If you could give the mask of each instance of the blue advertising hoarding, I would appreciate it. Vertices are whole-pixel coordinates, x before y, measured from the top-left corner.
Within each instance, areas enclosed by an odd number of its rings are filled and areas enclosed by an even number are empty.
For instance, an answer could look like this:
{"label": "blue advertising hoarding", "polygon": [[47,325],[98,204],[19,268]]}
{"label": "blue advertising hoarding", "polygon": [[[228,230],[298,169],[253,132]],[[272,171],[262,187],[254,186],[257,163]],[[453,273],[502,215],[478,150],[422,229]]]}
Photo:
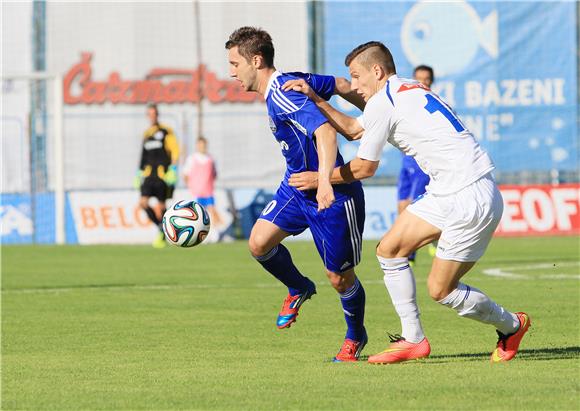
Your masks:
{"label": "blue advertising hoarding", "polygon": [[[574,173],[578,172],[577,13],[575,2],[466,2],[424,2],[390,1],[386,2],[326,2],[324,8],[324,72],[349,77],[343,58],[357,45],[373,40],[381,41],[392,51],[399,76],[411,78],[414,66],[425,64],[434,67],[436,82],[432,88],[453,107],[467,126],[491,154],[499,172],[507,173],[564,171]],[[402,157],[397,150],[389,146],[385,148],[378,175],[397,176]],[[356,154],[356,145],[342,142],[341,150],[348,156]],[[338,102],[340,107],[357,116],[358,110]]]}

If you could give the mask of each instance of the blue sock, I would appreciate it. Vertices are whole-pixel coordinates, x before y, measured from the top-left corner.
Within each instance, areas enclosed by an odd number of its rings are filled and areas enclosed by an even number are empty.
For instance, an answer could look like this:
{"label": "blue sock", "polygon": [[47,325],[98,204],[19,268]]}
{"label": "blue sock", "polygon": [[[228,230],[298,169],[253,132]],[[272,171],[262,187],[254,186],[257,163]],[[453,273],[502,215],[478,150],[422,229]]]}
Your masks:
{"label": "blue sock", "polygon": [[281,243],[274,247],[274,248],[264,255],[255,257],[256,260],[270,273],[285,285],[288,287],[289,293],[293,296],[302,293],[308,289],[314,287],[314,283],[300,273],[293,263],[290,253]]}
{"label": "blue sock", "polygon": [[345,316],[345,320],[347,324],[347,329],[346,338],[361,342],[365,335],[364,323],[365,303],[365,292],[363,286],[355,276],[355,282],[353,286],[348,289],[343,293],[339,293]]}

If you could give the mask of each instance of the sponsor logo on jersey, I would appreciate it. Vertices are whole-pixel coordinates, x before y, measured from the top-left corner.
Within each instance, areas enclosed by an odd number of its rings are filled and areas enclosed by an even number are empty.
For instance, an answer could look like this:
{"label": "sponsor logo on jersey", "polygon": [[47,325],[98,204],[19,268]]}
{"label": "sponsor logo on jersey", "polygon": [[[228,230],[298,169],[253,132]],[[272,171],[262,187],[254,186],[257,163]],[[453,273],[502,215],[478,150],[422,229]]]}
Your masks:
{"label": "sponsor logo on jersey", "polygon": [[269,126],[272,132],[272,133],[276,133],[277,129],[277,128],[272,118],[270,116],[269,119]]}
{"label": "sponsor logo on jersey", "polygon": [[145,150],[151,150],[158,149],[163,147],[163,143],[161,141],[157,140],[149,140],[144,143],[144,146]]}
{"label": "sponsor logo on jersey", "polygon": [[430,89],[422,84],[420,83],[416,84],[402,84],[398,90],[397,93],[409,90],[414,89],[420,88],[425,90],[430,91]]}
{"label": "sponsor logo on jersey", "polygon": [[156,133],[152,136],[157,140],[162,140],[164,136],[164,133],[163,132],[159,130],[160,131],[154,132]]}
{"label": "sponsor logo on jersey", "polygon": [[281,141],[279,141],[279,143],[281,147],[282,151],[287,151],[289,148],[288,144],[283,140]]}

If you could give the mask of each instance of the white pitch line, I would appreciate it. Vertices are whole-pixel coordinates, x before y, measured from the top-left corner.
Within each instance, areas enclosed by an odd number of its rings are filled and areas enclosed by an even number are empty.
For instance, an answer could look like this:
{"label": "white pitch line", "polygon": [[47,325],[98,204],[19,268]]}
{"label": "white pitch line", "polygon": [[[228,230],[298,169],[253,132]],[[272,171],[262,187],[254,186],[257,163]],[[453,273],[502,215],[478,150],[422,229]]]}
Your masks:
{"label": "white pitch line", "polygon": [[544,273],[537,275],[528,275],[515,273],[518,271],[524,271],[555,268],[568,267],[575,267],[580,266],[580,262],[565,262],[561,263],[541,263],[522,266],[518,266],[498,268],[491,268],[482,270],[483,275],[512,279],[519,279],[528,280],[545,279],[556,280],[569,279],[576,280],[580,279],[580,274],[556,273],[558,274],[550,273]]}

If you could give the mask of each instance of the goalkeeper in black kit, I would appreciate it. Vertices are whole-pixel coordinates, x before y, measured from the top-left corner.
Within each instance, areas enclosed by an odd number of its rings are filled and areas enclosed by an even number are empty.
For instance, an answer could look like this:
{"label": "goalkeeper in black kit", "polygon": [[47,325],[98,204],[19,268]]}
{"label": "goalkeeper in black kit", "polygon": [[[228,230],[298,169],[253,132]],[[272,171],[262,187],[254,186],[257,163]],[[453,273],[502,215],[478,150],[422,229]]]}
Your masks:
{"label": "goalkeeper in black kit", "polygon": [[[153,246],[157,248],[165,248],[165,239],[162,228],[162,218],[165,211],[165,201],[172,197],[173,191],[177,182],[177,163],[179,155],[179,149],[177,140],[171,128],[159,123],[158,119],[159,113],[156,104],[148,104],[147,109],[147,115],[152,125],[145,131],[142,146],[142,151],[140,165],[134,185],[140,188],[141,195],[139,204],[153,223],[158,227],[160,232],[153,242]],[[152,206],[149,201],[152,196],[158,200]]]}

